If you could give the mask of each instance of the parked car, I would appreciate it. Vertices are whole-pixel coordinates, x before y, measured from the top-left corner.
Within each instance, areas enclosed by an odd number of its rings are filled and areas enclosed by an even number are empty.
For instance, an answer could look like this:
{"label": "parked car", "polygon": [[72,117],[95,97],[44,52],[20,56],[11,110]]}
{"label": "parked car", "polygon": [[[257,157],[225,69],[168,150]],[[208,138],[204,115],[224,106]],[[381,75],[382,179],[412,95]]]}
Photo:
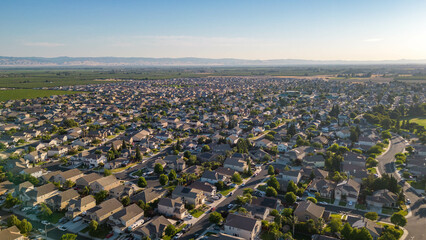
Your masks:
{"label": "parked car", "polygon": [[66,231],[67,230],[66,227],[62,226],[59,226],[58,229],[62,231]]}
{"label": "parked car", "polygon": [[406,204],[411,204],[411,200],[410,199],[406,199]]}
{"label": "parked car", "polygon": [[229,204],[228,207],[228,209],[231,209],[235,206],[233,204]]}
{"label": "parked car", "polygon": [[45,220],[44,219],[41,223],[45,225],[49,225],[51,223],[49,222]]}
{"label": "parked car", "polygon": [[82,218],[83,217],[78,216],[74,218],[73,221],[74,222],[80,221]]}

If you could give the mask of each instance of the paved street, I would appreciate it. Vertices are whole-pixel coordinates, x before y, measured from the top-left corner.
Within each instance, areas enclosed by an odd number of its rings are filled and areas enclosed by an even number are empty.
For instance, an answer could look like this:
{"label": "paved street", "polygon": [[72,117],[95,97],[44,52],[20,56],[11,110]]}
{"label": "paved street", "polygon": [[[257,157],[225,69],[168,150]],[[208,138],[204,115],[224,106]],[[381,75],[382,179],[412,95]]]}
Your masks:
{"label": "paved street", "polygon": [[[233,195],[229,197],[227,197],[217,206],[216,211],[220,212],[223,211],[228,210],[227,206],[233,201],[235,200],[237,196],[243,195],[243,189],[248,188],[253,188],[258,184],[262,182],[267,176],[267,166],[262,166],[262,170],[258,173],[258,175],[250,179],[245,185],[245,187],[241,187],[234,191]],[[181,239],[185,240],[189,239],[194,238],[196,234],[201,234],[205,229],[211,225],[211,224],[208,219],[209,215],[210,214],[206,214],[205,216],[201,218],[198,222],[191,227],[189,231],[182,236]]]}
{"label": "paved street", "polygon": [[[407,224],[405,227],[409,233],[407,239],[413,240],[417,239],[420,240],[426,239],[426,232],[424,229],[426,225],[426,205],[422,202],[422,198],[411,188],[409,184],[405,183],[404,186],[405,193],[407,198],[411,200],[410,208],[411,208],[412,215],[407,218]],[[398,136],[394,136],[391,140],[391,145],[389,149],[386,153],[381,156],[377,158],[379,162],[379,169],[380,173],[385,174],[383,173],[392,174],[399,181],[401,180],[400,176],[395,170],[393,164],[395,160],[394,156],[398,153],[403,151],[407,144],[403,138]],[[380,221],[386,221],[385,219]]]}

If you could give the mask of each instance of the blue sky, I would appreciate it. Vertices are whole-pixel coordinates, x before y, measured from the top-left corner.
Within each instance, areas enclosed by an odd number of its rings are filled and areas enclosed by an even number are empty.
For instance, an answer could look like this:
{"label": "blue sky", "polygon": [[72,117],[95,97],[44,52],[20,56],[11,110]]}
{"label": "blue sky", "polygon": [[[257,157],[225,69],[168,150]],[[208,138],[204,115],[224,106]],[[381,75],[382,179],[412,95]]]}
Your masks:
{"label": "blue sky", "polygon": [[128,1],[88,0],[84,1],[2,0],[0,4],[0,56],[41,56],[45,57],[72,56],[171,57],[240,58],[247,59],[303,59],[326,60],[382,60],[405,59],[426,59],[426,1],[420,0],[385,0],[363,1],[322,0],[240,1],[203,0],[193,1],[180,0],[160,1]]}

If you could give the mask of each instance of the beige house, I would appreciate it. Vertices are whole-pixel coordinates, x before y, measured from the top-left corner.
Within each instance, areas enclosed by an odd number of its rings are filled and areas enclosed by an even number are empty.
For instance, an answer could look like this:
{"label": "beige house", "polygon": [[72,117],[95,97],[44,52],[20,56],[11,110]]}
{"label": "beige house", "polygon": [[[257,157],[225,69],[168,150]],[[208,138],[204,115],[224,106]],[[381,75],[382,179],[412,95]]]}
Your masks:
{"label": "beige house", "polygon": [[113,228],[113,230],[117,233],[121,233],[127,228],[137,221],[143,217],[144,213],[144,211],[136,204],[132,204],[110,216],[109,219],[109,223]]}
{"label": "beige house", "polygon": [[234,214],[229,214],[224,225],[224,233],[233,236],[241,237],[241,238],[249,240],[253,240],[257,237],[261,230],[261,222],[257,219],[245,216]]}
{"label": "beige house", "polygon": [[20,195],[19,196],[20,199],[29,206],[34,206],[43,202],[44,202],[49,198],[57,194],[59,192],[58,191],[55,186],[51,183],[47,183],[47,184],[41,186]]}
{"label": "beige house", "polygon": [[110,216],[123,209],[123,206],[117,199],[113,198],[107,200],[103,202],[97,206],[89,210],[89,216],[91,220],[94,220],[98,222],[98,223],[102,223],[106,221]]}
{"label": "beige house", "polygon": [[184,204],[180,198],[170,199],[172,198],[161,198],[158,204],[158,212],[163,215],[170,217],[173,217],[179,219],[183,219],[187,213],[187,211],[184,206]]}
{"label": "beige house", "polygon": [[299,202],[299,204],[294,212],[294,215],[297,216],[299,222],[305,222],[310,219],[317,220],[317,219],[322,217],[324,213],[325,209],[326,208],[317,205],[310,201],[302,201],[304,202]]}
{"label": "beige house", "polygon": [[176,198],[181,197],[183,202],[187,204],[192,204],[196,207],[200,206],[200,205],[204,204],[205,200],[205,196],[203,192],[203,191],[196,189],[188,187],[181,186],[177,186],[172,193],[172,198]]}
{"label": "beige house", "polygon": [[79,195],[77,191],[73,189],[70,189],[63,192],[60,192],[52,197],[46,200],[46,204],[50,206],[54,209],[60,211],[66,208],[71,200],[74,199],[76,199],[80,196]]}
{"label": "beige house", "polygon": [[59,182],[61,185],[65,183],[68,180],[74,182],[76,182],[76,180],[84,175],[80,170],[76,169],[71,169],[64,172],[62,172],[53,177],[55,182]]}
{"label": "beige house", "polygon": [[113,175],[110,175],[99,179],[95,181],[90,184],[90,187],[94,193],[96,193],[104,190],[107,191],[108,191],[120,185],[121,184],[119,180]]}
{"label": "beige house", "polygon": [[67,218],[73,218],[90,209],[95,207],[96,205],[96,201],[92,195],[88,195],[88,196],[78,199],[74,199],[70,200],[70,201],[66,215]]}

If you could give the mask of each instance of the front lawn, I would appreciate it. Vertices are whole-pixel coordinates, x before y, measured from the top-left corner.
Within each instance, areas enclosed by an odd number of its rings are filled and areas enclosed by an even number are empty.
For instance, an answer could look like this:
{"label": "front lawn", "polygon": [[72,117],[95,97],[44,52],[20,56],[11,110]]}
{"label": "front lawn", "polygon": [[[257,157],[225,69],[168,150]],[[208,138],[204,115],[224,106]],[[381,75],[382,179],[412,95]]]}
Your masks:
{"label": "front lawn", "polygon": [[346,206],[347,204],[347,202],[345,201],[340,201],[339,204],[339,206]]}
{"label": "front lawn", "polygon": [[89,234],[90,236],[98,238],[103,239],[112,231],[112,229],[109,225],[105,224],[100,224],[102,225],[99,225],[96,231],[92,232],[89,231]]}
{"label": "front lawn", "polygon": [[136,165],[138,163],[131,163],[124,167],[118,168],[111,170],[113,174],[114,173],[115,173],[123,171],[128,169]]}
{"label": "front lawn", "polygon": [[358,204],[358,203],[355,205],[356,209],[366,210],[367,208],[365,204]]}
{"label": "front lawn", "polygon": [[392,215],[394,213],[399,211],[399,209],[393,208],[384,207],[382,208],[382,212],[383,214]]}
{"label": "front lawn", "polygon": [[54,211],[49,217],[37,216],[42,220],[46,220],[53,224],[54,224],[58,223],[59,220],[65,216],[65,210],[64,212],[60,212]]}
{"label": "front lawn", "polygon": [[261,191],[266,192],[267,186],[266,184],[262,184],[264,185],[259,185],[257,188],[257,190]]}
{"label": "front lawn", "polygon": [[224,196],[228,195],[228,194],[236,188],[233,187],[231,188],[230,188],[220,191],[220,193]]}
{"label": "front lawn", "polygon": [[342,215],[340,214],[331,214],[330,217],[332,219],[341,219],[342,217]]}
{"label": "front lawn", "polygon": [[326,202],[331,204],[335,202],[330,199],[321,197],[317,197],[319,198],[316,198],[318,202]]}
{"label": "front lawn", "polygon": [[407,181],[413,188],[423,190],[426,188],[426,180],[421,180],[423,181]]}
{"label": "front lawn", "polygon": [[190,210],[189,212],[193,217],[197,218],[201,216],[204,212],[204,211],[197,209],[192,209],[194,210]]}

